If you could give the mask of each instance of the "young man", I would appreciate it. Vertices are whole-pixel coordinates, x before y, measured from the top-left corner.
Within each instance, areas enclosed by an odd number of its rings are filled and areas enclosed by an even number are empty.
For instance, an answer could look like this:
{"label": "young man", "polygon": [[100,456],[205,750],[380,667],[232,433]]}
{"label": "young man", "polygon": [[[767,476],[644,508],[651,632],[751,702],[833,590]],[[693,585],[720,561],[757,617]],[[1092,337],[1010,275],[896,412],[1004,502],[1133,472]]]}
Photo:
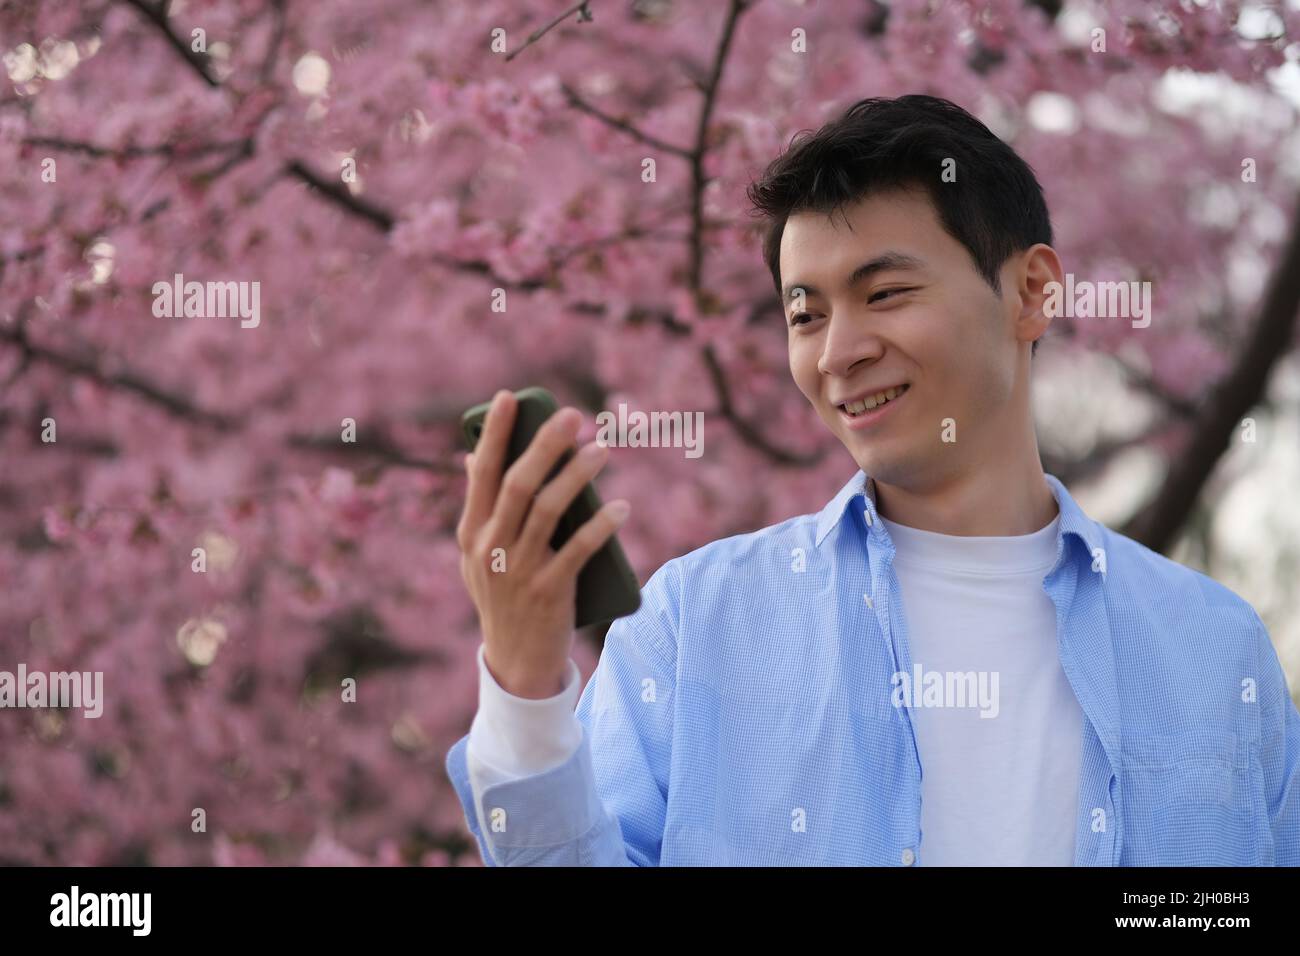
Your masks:
{"label": "young man", "polygon": [[[606,451],[592,443],[544,487],[543,479],[577,434],[577,410],[554,415],[519,461],[501,473],[515,400],[499,393],[469,471],[469,493],[459,530],[463,574],[481,618],[480,708],[469,733],[448,753],[447,768],[488,865],[1300,865],[1300,720],[1266,630],[1250,605],[1224,587],[1090,520],[1040,463],[1030,409],[1031,351],[1049,325],[1043,302],[1063,276],[1040,187],[1027,164],[972,116],[942,99],[865,100],[776,159],[749,194],[771,223],[764,253],[787,312],[790,369],[798,387],[861,469],[821,511],[715,542],[665,564],[645,584],[641,609],[611,625],[597,669],[579,697],[579,674],[571,656],[576,572],[626,516],[626,502],[612,502],[557,553],[547,547],[559,513],[602,465]],[[509,573],[492,573],[492,550],[507,551]]]}

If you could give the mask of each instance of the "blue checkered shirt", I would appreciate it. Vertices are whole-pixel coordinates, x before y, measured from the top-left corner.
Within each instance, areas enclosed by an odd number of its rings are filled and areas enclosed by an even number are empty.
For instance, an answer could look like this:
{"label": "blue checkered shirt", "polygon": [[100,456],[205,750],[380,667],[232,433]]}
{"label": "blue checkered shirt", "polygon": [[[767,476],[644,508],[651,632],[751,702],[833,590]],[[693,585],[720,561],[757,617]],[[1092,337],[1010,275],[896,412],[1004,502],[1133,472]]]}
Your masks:
{"label": "blue checkered shirt", "polygon": [[[467,733],[447,753],[446,768],[487,865],[919,865],[925,857],[920,808],[922,769],[908,708],[891,703],[891,674],[913,671],[891,540],[876,514],[874,485],[860,470],[820,512],[714,542],[664,564],[644,585],[640,610],[614,622],[576,708],[584,739],[569,760],[549,770],[489,786],[476,813],[466,762]],[[1074,865],[1300,865],[1300,719],[1267,631],[1253,608],[1231,590],[1089,519],[1054,476],[1046,476],[1061,511],[1055,563],[1041,583],[1055,606],[1060,663],[1084,714]]]}

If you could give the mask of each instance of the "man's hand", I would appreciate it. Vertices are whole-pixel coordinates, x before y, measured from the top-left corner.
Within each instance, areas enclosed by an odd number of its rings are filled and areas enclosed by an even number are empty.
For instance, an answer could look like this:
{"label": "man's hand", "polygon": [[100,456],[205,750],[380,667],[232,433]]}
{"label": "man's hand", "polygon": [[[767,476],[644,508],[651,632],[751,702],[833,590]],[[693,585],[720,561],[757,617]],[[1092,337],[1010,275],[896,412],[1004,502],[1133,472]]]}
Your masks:
{"label": "man's hand", "polygon": [[604,465],[609,451],[595,441],[583,447],[550,482],[543,483],[565,451],[574,448],[582,414],[566,406],[545,422],[520,458],[501,474],[518,401],[508,390],[495,395],[475,452],[466,458],[468,485],[466,504],[457,531],[462,576],[476,607],[484,639],[484,658],[495,681],[510,694],[533,699],[553,696],[563,690],[573,641],[577,576],[585,564],[624,521],[631,507],[626,500],[611,501],[577,530],[558,552],[548,546],[559,520],[571,502]]}

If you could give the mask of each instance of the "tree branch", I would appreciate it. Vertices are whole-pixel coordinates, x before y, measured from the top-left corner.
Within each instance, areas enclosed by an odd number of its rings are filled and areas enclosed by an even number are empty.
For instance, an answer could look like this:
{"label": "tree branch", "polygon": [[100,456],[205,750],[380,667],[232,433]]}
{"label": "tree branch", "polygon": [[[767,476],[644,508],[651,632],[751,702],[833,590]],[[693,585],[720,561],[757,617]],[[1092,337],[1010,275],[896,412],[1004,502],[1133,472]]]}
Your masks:
{"label": "tree branch", "polygon": [[[691,167],[690,228],[688,236],[688,286],[698,303],[703,300],[704,238],[703,192],[707,184],[703,161],[709,148],[708,130],[724,66],[728,56],[739,17],[747,8],[752,0],[731,0],[709,74],[701,88],[704,99],[697,123],[694,147],[688,150],[666,143],[647,134],[628,122],[614,118],[590,105],[566,84],[562,88],[571,105],[654,149],[686,159]],[[814,464],[823,457],[824,451],[808,454],[791,452],[768,441],[756,427],[745,420],[734,408],[726,375],[712,346],[705,345],[700,352],[719,402],[719,411],[731,424],[744,443],[766,455],[778,464],[804,466]],[[634,309],[629,322],[653,313],[672,334],[690,335],[690,328],[669,315]],[[583,310],[589,312],[604,312],[599,306]]]}
{"label": "tree branch", "polygon": [[731,0],[722,34],[719,41],[712,68],[704,88],[704,99],[697,125],[695,145],[690,155],[692,183],[690,249],[688,280],[691,290],[698,295],[702,289],[702,279],[705,253],[703,245],[703,193],[707,182],[703,165],[708,146],[708,127],[723,69],[734,34],[736,22],[747,6],[747,0]]}
{"label": "tree branch", "polygon": [[106,387],[120,389],[134,394],[163,409],[175,417],[214,428],[224,432],[233,430],[236,423],[226,415],[206,410],[195,405],[187,398],[170,392],[131,372],[106,373],[92,361],[63,353],[31,342],[22,323],[11,329],[0,327],[0,341],[7,341],[19,348],[26,358],[41,361],[75,375],[86,378]]}
{"label": "tree branch", "polygon": [[574,13],[578,14],[577,22],[589,22],[593,19],[588,4],[589,0],[581,0],[539,30],[533,32],[520,47],[506,56],[506,63],[512,60],[520,53],[536,42],[548,32],[566,20]]}
{"label": "tree branch", "polygon": [[222,85],[209,71],[210,57],[206,54],[195,51],[179,36],[173,31],[168,20],[166,3],[149,4],[144,0],[122,0],[128,5],[133,7],[151,23],[161,31],[169,44],[201,78],[206,84],[215,89]]}
{"label": "tree branch", "polygon": [[319,435],[300,433],[289,436],[288,442],[291,447],[321,452],[335,452],[351,455],[358,454],[375,458],[389,465],[423,470],[438,474],[459,475],[464,469],[450,463],[416,458],[409,455],[382,433],[373,429],[361,429],[355,442],[342,442],[337,433]]}
{"label": "tree branch", "polygon": [[286,164],[284,171],[305,183],[322,196],[354,215],[367,220],[384,232],[390,231],[393,227],[395,220],[392,214],[367,200],[352,194],[343,183],[326,179],[313,171],[302,162],[295,159]]}
{"label": "tree branch", "polygon": [[286,27],[286,0],[272,0],[274,21],[272,29],[272,35],[268,43],[268,47],[264,57],[260,72],[260,78],[263,85],[270,85],[278,53]]}
{"label": "tree branch", "polygon": [[765,454],[778,464],[793,466],[810,466],[821,460],[825,455],[824,449],[808,454],[792,452],[772,444],[752,425],[741,417],[732,404],[730,392],[724,372],[711,345],[706,345],[701,352],[719,400],[719,411],[731,424],[741,439],[747,444]]}
{"label": "tree branch", "polygon": [[1179,418],[1185,420],[1191,420],[1195,418],[1198,408],[1197,403],[1173,394],[1164,388],[1149,375],[1131,366],[1117,356],[1111,356],[1115,363],[1130,385],[1141,390],[1161,403]]}
{"label": "tree branch", "polygon": [[571,106],[593,117],[614,129],[624,133],[654,149],[689,160],[693,158],[693,151],[666,142],[648,134],[626,121],[618,119],[605,113],[587,102],[574,90],[566,84],[562,84],[561,88]]}
{"label": "tree branch", "polygon": [[[697,124],[695,145],[690,154],[692,184],[691,195],[691,224],[689,240],[688,285],[698,304],[703,302],[703,275],[705,262],[703,200],[707,179],[704,168],[704,158],[709,148],[708,129],[724,65],[728,55],[738,19],[749,4],[749,0],[731,0],[710,73],[702,89],[704,100]],[[766,455],[778,464],[801,466],[813,465],[824,456],[824,450],[809,454],[792,452],[775,445],[765,438],[757,427],[742,418],[733,406],[725,373],[712,345],[705,345],[701,354],[719,400],[719,411],[731,424],[742,441]]]}
{"label": "tree branch", "polygon": [[189,148],[168,143],[148,146],[130,145],[115,149],[88,142],[57,137],[36,136],[24,138],[23,144],[61,151],[81,153],[96,158],[111,158],[123,161],[147,157],[160,156],[171,158],[183,158],[208,155],[214,153],[237,152],[249,149],[251,141],[247,139],[199,144]]}
{"label": "tree branch", "polygon": [[[236,417],[203,409],[184,397],[164,389],[133,372],[106,373],[90,361],[33,343],[26,335],[24,324],[21,320],[11,329],[0,327],[0,342],[9,342],[22,352],[21,369],[34,360],[41,361],[74,375],[86,378],[102,386],[127,391],[162,409],[178,419],[207,426],[224,433],[236,432],[243,423]],[[451,464],[412,457],[379,431],[365,429],[354,443],[344,443],[336,436],[293,434],[286,439],[289,446],[297,449],[338,452],[375,458],[388,465],[418,469],[440,474],[459,474],[461,469]],[[102,454],[108,445],[102,442],[93,448],[86,448]]]}
{"label": "tree branch", "polygon": [[1156,422],[1146,429],[1129,437],[1107,439],[1096,443],[1082,459],[1067,459],[1046,452],[1041,455],[1044,470],[1054,476],[1067,485],[1087,480],[1101,473],[1117,454],[1133,448],[1143,447],[1173,428],[1184,426],[1180,421],[1165,419]]}
{"label": "tree branch", "polygon": [[1153,502],[1126,525],[1122,532],[1158,552],[1167,550],[1192,511],[1200,493],[1242,419],[1263,397],[1271,372],[1289,348],[1300,303],[1300,207],[1298,203],[1288,241],[1271,276],[1257,320],[1231,371],[1217,383],[1209,397],[1198,409],[1192,439],[1171,464]]}

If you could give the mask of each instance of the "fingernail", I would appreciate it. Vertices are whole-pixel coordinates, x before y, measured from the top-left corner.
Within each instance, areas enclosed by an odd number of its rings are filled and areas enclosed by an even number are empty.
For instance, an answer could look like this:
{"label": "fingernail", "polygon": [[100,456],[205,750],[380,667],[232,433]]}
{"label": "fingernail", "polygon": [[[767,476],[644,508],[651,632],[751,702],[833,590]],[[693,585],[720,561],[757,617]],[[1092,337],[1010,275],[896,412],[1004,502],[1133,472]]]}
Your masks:
{"label": "fingernail", "polygon": [[621,525],[628,516],[630,512],[630,503],[626,500],[620,499],[610,503],[609,508],[609,512],[616,525]]}

